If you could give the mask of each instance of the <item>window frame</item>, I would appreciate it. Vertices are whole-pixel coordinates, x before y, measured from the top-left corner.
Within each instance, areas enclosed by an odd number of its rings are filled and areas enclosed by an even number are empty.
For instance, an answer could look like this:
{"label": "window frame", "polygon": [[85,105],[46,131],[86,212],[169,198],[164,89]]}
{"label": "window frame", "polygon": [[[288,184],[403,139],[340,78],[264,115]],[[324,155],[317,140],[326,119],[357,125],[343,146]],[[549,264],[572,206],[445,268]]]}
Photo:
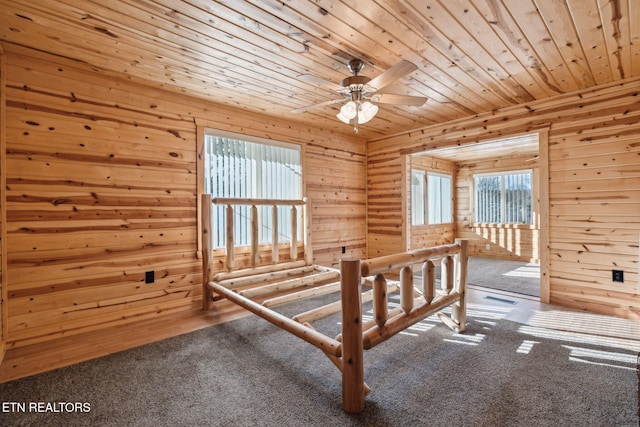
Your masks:
{"label": "window frame", "polygon": [[[453,224],[453,174],[435,171],[427,170],[420,168],[412,167],[411,170],[411,226],[420,227],[447,224]],[[449,195],[447,204],[449,216],[446,220],[437,221],[432,221],[432,210],[430,205],[429,176],[441,178],[445,178],[449,180]],[[416,199],[414,190],[415,186],[413,180],[415,174],[421,175],[422,180],[421,187],[423,191],[421,197],[422,214],[420,223],[416,223],[416,208],[415,203]],[[440,216],[442,213],[442,209],[440,209]]]}

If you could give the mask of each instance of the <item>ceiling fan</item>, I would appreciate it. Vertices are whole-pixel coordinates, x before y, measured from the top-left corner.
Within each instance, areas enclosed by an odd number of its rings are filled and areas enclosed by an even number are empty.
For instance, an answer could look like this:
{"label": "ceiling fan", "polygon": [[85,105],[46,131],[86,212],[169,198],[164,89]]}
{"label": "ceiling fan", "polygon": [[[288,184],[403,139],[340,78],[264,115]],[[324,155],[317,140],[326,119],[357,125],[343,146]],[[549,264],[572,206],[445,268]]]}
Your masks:
{"label": "ceiling fan", "polygon": [[417,66],[410,62],[405,60],[399,62],[373,79],[359,74],[364,68],[364,61],[357,59],[352,59],[346,66],[353,75],[345,78],[338,84],[310,74],[304,74],[297,77],[302,80],[319,86],[342,95],[343,99],[335,99],[312,105],[292,110],[291,113],[300,113],[316,108],[347,101],[341,108],[337,116],[343,123],[354,125],[354,132],[358,133],[358,125],[365,123],[372,119],[378,112],[378,104],[422,106],[428,98],[424,97],[380,93],[384,88],[398,79],[416,70]]}

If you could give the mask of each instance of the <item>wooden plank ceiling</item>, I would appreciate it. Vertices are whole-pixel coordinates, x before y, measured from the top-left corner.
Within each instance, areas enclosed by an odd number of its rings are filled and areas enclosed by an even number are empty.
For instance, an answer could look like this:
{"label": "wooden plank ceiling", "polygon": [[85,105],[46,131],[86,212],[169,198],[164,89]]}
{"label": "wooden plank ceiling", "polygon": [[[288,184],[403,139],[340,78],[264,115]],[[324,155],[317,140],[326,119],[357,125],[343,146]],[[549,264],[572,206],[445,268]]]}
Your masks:
{"label": "wooden plank ceiling", "polygon": [[124,75],[129,79],[221,103],[290,119],[300,125],[313,124],[342,133],[352,132],[352,127],[340,122],[335,116],[341,104],[330,105],[304,113],[292,114],[293,109],[341,97],[330,91],[297,78],[302,74],[311,74],[337,83],[350,75],[345,63],[356,57],[366,63],[362,74],[373,78],[401,60],[411,61],[419,68],[385,89],[387,93],[428,97],[427,103],[419,107],[381,105],[377,117],[359,128],[361,137],[371,139],[572,91],[640,75],[640,0],[283,0],[212,1],[208,0],[0,0],[0,37],[4,42],[26,46],[90,64],[103,73]]}
{"label": "wooden plank ceiling", "polygon": [[472,144],[464,146],[457,146],[442,148],[431,150],[426,153],[430,156],[451,161],[457,163],[473,162],[487,158],[502,158],[518,156],[531,156],[530,162],[537,160],[537,155],[539,151],[538,133],[529,134]]}

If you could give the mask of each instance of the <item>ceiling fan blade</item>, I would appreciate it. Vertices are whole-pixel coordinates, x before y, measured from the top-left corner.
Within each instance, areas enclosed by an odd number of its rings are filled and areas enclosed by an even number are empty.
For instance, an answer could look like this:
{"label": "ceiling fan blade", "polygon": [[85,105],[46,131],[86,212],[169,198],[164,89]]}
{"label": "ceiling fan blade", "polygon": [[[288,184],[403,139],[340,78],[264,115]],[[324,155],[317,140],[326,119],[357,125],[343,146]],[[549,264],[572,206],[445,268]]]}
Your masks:
{"label": "ceiling fan blade", "polygon": [[344,102],[346,100],[342,99],[333,99],[335,100],[331,100],[320,103],[307,106],[291,110],[291,113],[300,113],[305,112],[309,110],[321,107],[328,105]]}
{"label": "ceiling fan blade", "polygon": [[379,94],[372,96],[372,101],[383,104],[408,105],[413,106],[422,106],[426,102],[428,98],[424,97],[411,96],[390,94]]}
{"label": "ceiling fan blade", "polygon": [[367,86],[372,89],[370,92],[375,92],[380,90],[400,78],[418,69],[416,65],[406,60],[402,60],[367,83]]}
{"label": "ceiling fan blade", "polygon": [[335,83],[313,75],[308,74],[298,75],[298,79],[306,82],[311,83],[331,91],[341,91],[345,89],[345,88]]}

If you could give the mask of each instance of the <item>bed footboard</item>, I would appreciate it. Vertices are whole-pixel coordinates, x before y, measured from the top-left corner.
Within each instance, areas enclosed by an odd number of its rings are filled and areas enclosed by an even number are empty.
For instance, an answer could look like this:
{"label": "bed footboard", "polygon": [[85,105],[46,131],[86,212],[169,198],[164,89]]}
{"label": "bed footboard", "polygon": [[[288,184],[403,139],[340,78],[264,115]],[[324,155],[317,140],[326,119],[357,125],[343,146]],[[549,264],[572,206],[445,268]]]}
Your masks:
{"label": "bed footboard", "polygon": [[[457,239],[455,244],[423,249],[366,260],[341,260],[342,342],[342,385],[343,409],[348,412],[360,412],[364,409],[365,387],[364,381],[363,350],[371,348],[416,323],[437,312],[439,318],[456,332],[464,332],[466,322],[466,293],[468,240]],[[361,296],[362,277],[373,276],[373,321],[363,324]],[[401,306],[389,311],[387,303],[387,280],[384,275],[399,271],[400,280],[400,294]],[[422,289],[416,293],[413,268],[420,265],[422,280]],[[435,263],[441,261],[440,289],[436,290]],[[451,318],[440,311],[451,305]]]}

